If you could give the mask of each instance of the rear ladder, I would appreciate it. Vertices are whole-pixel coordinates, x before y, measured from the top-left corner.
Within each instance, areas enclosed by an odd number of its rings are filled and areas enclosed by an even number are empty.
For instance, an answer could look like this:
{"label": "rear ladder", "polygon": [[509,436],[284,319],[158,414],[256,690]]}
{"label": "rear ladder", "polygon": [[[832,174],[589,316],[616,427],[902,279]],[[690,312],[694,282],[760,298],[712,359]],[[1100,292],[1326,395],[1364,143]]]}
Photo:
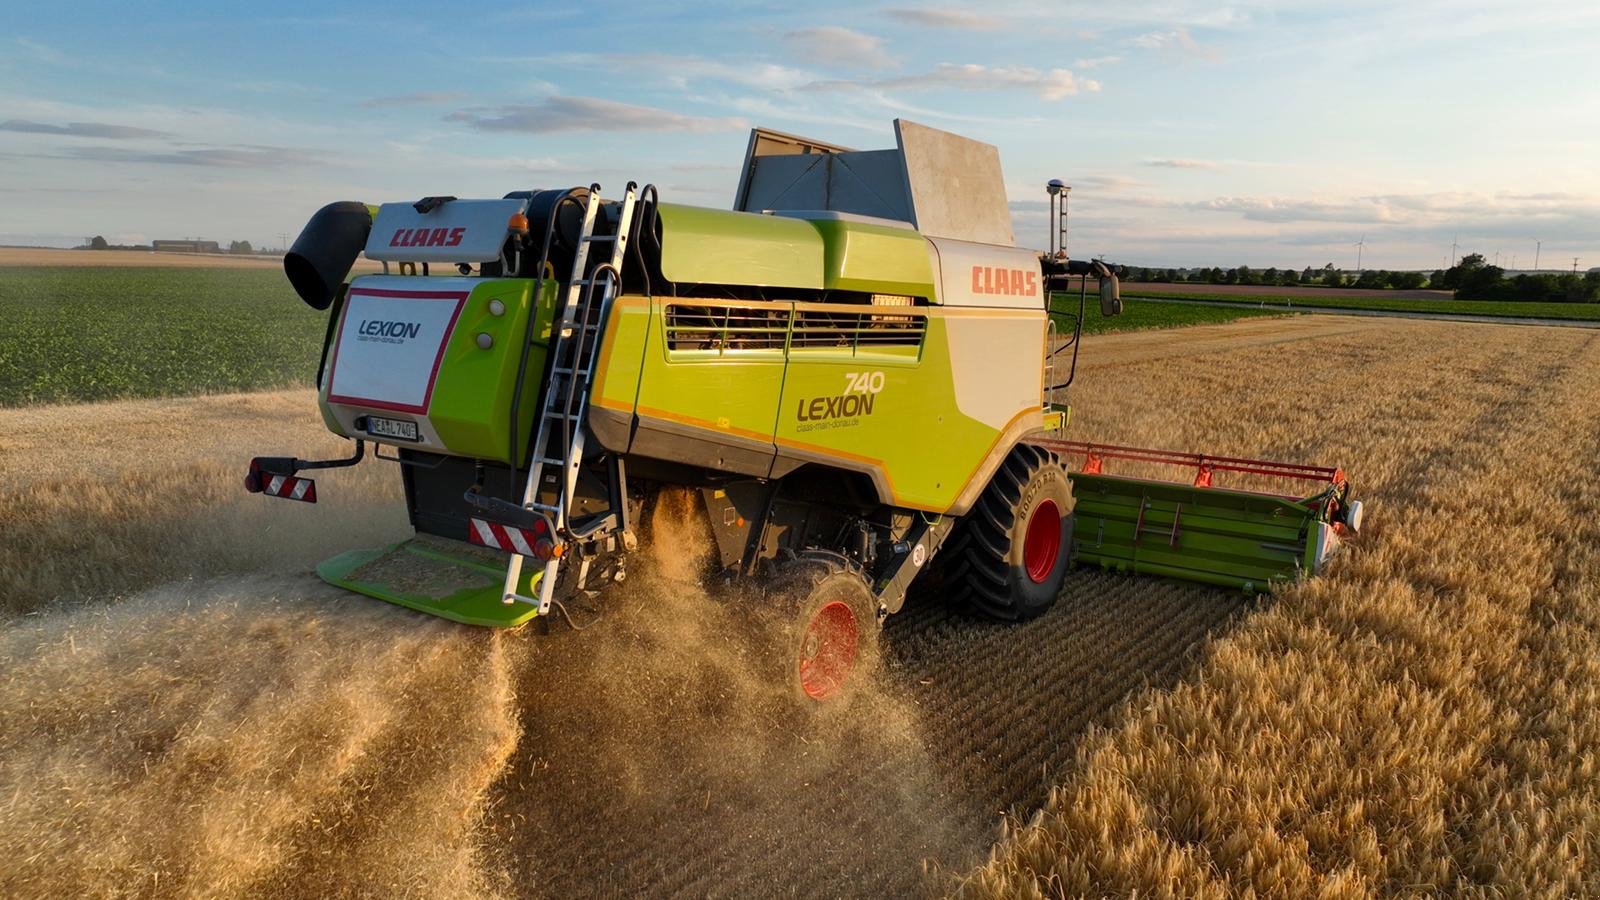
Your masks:
{"label": "rear ladder", "polygon": [[[630,182],[622,200],[615,235],[595,235],[595,224],[602,204],[597,185],[588,195],[571,275],[562,285],[557,314],[549,339],[549,384],[542,401],[531,451],[532,456],[522,501],[523,509],[549,515],[558,538],[588,537],[604,529],[617,530],[623,521],[625,507],[620,460],[613,459],[611,514],[584,528],[584,534],[572,535],[567,518],[585,452],[584,418],[593,371],[611,304],[621,285],[621,273],[637,199],[637,186]],[[502,592],[505,605],[521,602],[537,605],[539,615],[547,615],[560,569],[562,544],[557,543],[555,552],[544,562],[537,599],[517,594],[525,556],[512,551]],[[554,503],[544,503],[539,497],[547,466],[558,472]],[[610,258],[588,270],[590,246],[597,243],[611,244]]]}

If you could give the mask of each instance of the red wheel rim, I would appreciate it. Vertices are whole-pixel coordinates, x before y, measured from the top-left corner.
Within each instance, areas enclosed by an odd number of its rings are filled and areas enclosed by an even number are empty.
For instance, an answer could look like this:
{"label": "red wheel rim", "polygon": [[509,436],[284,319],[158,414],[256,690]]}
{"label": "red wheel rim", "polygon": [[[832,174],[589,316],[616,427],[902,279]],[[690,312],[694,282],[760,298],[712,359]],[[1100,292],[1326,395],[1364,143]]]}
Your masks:
{"label": "red wheel rim", "polygon": [[823,605],[812,618],[801,641],[798,662],[801,688],[810,698],[820,701],[830,698],[842,688],[852,672],[857,656],[857,629],[856,616],[847,604],[841,601],[833,601]]}
{"label": "red wheel rim", "polygon": [[1046,499],[1033,510],[1026,528],[1023,551],[1023,565],[1033,583],[1043,583],[1054,570],[1059,556],[1062,533],[1061,517],[1057,506],[1053,500]]}

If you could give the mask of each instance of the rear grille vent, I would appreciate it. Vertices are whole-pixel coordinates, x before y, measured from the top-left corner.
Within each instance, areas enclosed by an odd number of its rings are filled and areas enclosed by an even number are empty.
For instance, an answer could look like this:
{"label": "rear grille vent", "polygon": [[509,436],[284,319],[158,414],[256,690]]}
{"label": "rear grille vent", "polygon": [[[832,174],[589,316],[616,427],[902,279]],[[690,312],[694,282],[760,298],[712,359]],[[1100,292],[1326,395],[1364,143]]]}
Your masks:
{"label": "rear grille vent", "polygon": [[668,306],[665,314],[668,348],[674,351],[691,351],[784,350],[789,322],[788,307],[748,308],[712,306],[673,305]]}
{"label": "rear grille vent", "polygon": [[843,312],[800,310],[796,314],[790,346],[794,349],[830,349],[848,351],[882,348],[919,348],[926,333],[926,317],[922,315],[863,312]]}
{"label": "rear grille vent", "polygon": [[804,309],[791,312],[789,305],[746,307],[675,304],[667,305],[664,322],[669,351],[711,353],[799,350],[831,351],[849,354],[865,351],[888,351],[897,356],[917,357],[927,330],[927,316],[891,307],[834,310]]}

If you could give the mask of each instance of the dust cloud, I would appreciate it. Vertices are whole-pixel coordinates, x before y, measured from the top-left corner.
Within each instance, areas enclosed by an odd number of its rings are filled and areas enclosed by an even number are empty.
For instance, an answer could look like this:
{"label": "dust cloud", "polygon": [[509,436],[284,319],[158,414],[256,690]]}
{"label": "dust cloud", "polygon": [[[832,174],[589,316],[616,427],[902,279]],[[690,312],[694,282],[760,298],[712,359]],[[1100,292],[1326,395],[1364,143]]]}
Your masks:
{"label": "dust cloud", "polygon": [[709,544],[680,520],[671,541],[644,547],[626,582],[569,611],[581,634],[561,623],[504,633],[459,626],[331,588],[309,575],[250,575],[172,583],[109,602],[88,598],[0,624],[0,654],[9,670],[0,688],[0,843],[24,850],[0,870],[0,894],[10,896],[419,894],[429,896],[562,896],[584,894],[914,893],[925,885],[924,859],[955,867],[974,862],[995,834],[993,813],[961,812],[924,740],[915,705],[881,677],[866,685],[849,708],[825,715],[797,715],[786,694],[751,665],[761,637],[747,625],[751,597],[702,585]]}
{"label": "dust cloud", "polygon": [[10,896],[202,895],[423,892],[435,896],[474,895],[486,890],[475,840],[482,798],[516,743],[509,669],[498,636],[431,621],[324,586],[310,577],[255,578],[161,587],[114,605],[26,617],[0,630],[0,652],[9,674],[0,685],[0,843],[13,849],[0,873],[0,894]]}
{"label": "dust cloud", "polygon": [[995,819],[966,809],[942,781],[943,765],[928,753],[915,705],[881,675],[862,687],[847,707],[817,715],[797,712],[786,687],[762,674],[763,632],[750,626],[753,596],[702,582],[713,547],[691,514],[693,498],[668,494],[650,519],[652,539],[625,584],[602,599],[603,617],[582,633],[520,634],[506,643],[516,677],[522,739],[491,801],[486,841],[508,892],[543,896],[600,895],[907,894],[924,887],[923,859],[972,859],[987,846]]}

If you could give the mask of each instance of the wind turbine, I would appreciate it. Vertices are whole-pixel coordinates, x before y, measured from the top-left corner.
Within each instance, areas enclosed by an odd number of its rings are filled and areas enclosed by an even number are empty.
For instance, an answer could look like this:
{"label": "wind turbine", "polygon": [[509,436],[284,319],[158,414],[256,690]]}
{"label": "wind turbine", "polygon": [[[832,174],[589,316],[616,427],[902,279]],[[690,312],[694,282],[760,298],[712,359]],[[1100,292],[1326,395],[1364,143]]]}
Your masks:
{"label": "wind turbine", "polygon": [[1364,233],[1360,240],[1355,245],[1358,251],[1358,275],[1363,271],[1361,262],[1362,256],[1362,251],[1364,247]]}

